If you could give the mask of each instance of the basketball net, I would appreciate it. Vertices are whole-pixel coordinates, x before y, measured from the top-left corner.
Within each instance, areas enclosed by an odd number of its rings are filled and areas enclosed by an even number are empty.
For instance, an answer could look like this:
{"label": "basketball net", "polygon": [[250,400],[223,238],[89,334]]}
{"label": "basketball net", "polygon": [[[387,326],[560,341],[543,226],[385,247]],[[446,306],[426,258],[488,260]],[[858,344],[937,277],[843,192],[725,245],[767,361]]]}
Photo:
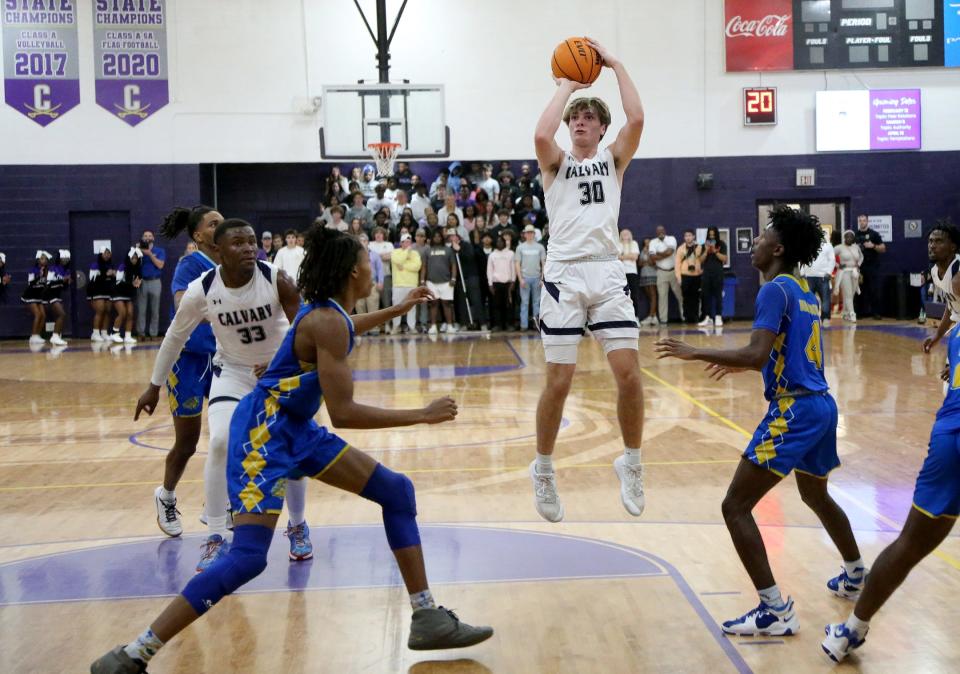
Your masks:
{"label": "basketball net", "polygon": [[368,148],[373,159],[376,165],[377,175],[383,177],[393,175],[393,167],[400,150],[402,144],[389,142],[367,144]]}

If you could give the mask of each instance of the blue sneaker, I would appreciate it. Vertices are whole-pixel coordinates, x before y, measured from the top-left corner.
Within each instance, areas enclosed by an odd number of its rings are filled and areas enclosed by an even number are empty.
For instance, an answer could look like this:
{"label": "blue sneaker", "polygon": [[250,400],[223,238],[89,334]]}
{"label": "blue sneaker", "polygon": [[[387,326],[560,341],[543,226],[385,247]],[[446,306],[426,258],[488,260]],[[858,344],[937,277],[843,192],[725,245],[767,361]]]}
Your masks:
{"label": "blue sneaker", "polygon": [[209,536],[203,546],[201,556],[196,568],[197,573],[202,572],[208,568],[220,558],[228,553],[229,545],[219,534],[214,534]]}
{"label": "blue sneaker", "polygon": [[799,629],[799,622],[792,599],[788,597],[784,606],[780,608],[774,608],[762,602],[754,609],[737,619],[722,623],[722,631],[727,634],[745,636],[787,636],[796,634]]}
{"label": "blue sneaker", "polygon": [[843,623],[826,625],[825,629],[826,637],[821,644],[822,651],[834,662],[839,663],[854,650],[858,648],[865,642],[866,631],[862,636],[850,629]]}
{"label": "blue sneaker", "polygon": [[833,594],[844,599],[855,600],[858,598],[865,584],[868,571],[861,567],[857,569],[861,572],[857,577],[852,577],[847,574],[846,569],[842,569],[841,574],[827,581],[827,587]]}
{"label": "blue sneaker", "polygon": [[292,526],[288,520],[288,526],[284,535],[289,538],[290,548],[289,557],[291,561],[303,561],[313,558],[313,547],[309,537],[309,526],[304,522],[296,526]]}

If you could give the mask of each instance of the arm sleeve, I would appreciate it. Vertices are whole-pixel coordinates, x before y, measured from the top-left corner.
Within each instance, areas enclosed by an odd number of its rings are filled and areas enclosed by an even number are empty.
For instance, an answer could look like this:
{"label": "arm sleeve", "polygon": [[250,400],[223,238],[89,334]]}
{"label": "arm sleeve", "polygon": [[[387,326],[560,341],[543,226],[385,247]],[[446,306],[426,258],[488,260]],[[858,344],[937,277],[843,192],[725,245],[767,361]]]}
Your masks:
{"label": "arm sleeve", "polygon": [[163,339],[156,359],[151,377],[151,384],[158,386],[163,384],[177,359],[186,342],[193,331],[207,315],[205,299],[201,281],[198,279],[189,285],[183,296],[173,319]]}
{"label": "arm sleeve", "polygon": [[776,282],[769,282],[760,289],[756,300],[755,317],[752,329],[764,329],[777,334],[780,330],[781,322],[787,308],[787,295],[783,288]]}

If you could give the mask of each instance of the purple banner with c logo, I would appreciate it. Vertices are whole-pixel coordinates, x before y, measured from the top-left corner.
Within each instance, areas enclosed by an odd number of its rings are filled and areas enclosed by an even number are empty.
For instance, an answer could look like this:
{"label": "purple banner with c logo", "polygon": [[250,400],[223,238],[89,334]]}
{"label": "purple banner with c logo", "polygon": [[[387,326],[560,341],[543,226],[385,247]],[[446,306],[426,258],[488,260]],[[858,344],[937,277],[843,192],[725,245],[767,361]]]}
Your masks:
{"label": "purple banner with c logo", "polygon": [[2,21],[4,52],[4,93],[5,103],[41,126],[48,125],[80,103],[76,9],[74,0],[3,0]]}
{"label": "purple banner with c logo", "polygon": [[131,126],[135,126],[169,103],[165,7],[165,0],[95,0],[93,7],[95,86],[97,104]]}

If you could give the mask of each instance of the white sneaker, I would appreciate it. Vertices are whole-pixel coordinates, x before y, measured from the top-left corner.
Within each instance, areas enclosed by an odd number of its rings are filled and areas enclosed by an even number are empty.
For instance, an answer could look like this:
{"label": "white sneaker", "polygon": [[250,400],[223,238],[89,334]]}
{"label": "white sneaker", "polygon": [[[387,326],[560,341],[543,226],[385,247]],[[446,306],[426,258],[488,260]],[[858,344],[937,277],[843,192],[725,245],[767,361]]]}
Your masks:
{"label": "white sneaker", "polygon": [[438,329],[436,324],[432,324],[427,332],[428,335],[437,335],[438,333]]}
{"label": "white sneaker", "polygon": [[102,342],[103,340],[98,330],[94,330],[91,335],[90,340],[96,342]]}
{"label": "white sneaker", "polygon": [[858,322],[855,314],[850,314],[849,318],[849,322],[854,323]]}
{"label": "white sneaker", "polygon": [[108,331],[106,330],[101,330],[100,332],[101,334],[101,338],[105,341],[111,340],[110,339],[110,335]]}
{"label": "white sneaker", "polygon": [[448,329],[448,333],[453,334],[459,332],[460,327],[456,324],[452,324],[454,325],[450,325]]}
{"label": "white sneaker", "polygon": [[176,508],[176,498],[171,502],[163,501],[160,496],[164,487],[160,486],[155,491],[155,503],[157,514],[157,522],[160,529],[167,535],[173,537],[177,537],[181,535],[183,531],[182,522],[179,511]]}
{"label": "white sneaker", "polygon": [[707,317],[698,323],[698,327],[706,327],[711,326],[713,325],[713,321],[708,317]]}
{"label": "white sneaker", "polygon": [[443,323],[440,327],[439,332],[442,333],[446,333],[449,331],[449,327],[447,323]]}
{"label": "white sneaker", "polygon": [[762,602],[758,606],[739,618],[724,622],[722,628],[723,633],[744,636],[785,636],[797,634],[799,627],[799,622],[793,600],[788,597],[784,606],[778,610]]}
{"label": "white sneaker", "polygon": [[138,340],[133,337],[132,335],[133,334],[128,332],[123,340],[123,343],[132,345],[138,343]]}
{"label": "white sneaker", "polygon": [[50,343],[55,346],[67,346],[68,342],[62,338],[59,333],[53,333],[50,339]]}
{"label": "white sneaker", "polygon": [[722,317],[718,314],[715,318],[714,323],[715,327],[722,327],[724,323]]}
{"label": "white sneaker", "polygon": [[115,343],[123,343],[123,338],[120,332],[118,331],[111,334],[110,339]]}
{"label": "white sneaker", "polygon": [[826,328],[830,327],[831,323],[830,319],[824,319],[822,322],[822,327]]}
{"label": "white sneaker", "polygon": [[614,460],[613,467],[620,481],[620,492],[621,500],[628,513],[634,516],[641,516],[645,506],[645,499],[643,485],[643,469],[642,465],[633,466],[626,463],[626,457],[622,454]]}
{"label": "white sneaker", "polygon": [[552,522],[558,522],[563,519],[564,509],[558,495],[555,472],[541,473],[537,471],[536,459],[531,463],[529,470],[535,493],[535,506],[538,514],[546,520]]}
{"label": "white sneaker", "polygon": [[45,341],[42,336],[34,334],[29,338],[28,343],[32,345],[44,345]]}
{"label": "white sneaker", "polygon": [[848,656],[852,650],[859,648],[864,642],[868,630],[861,635],[847,627],[845,623],[827,625],[825,629],[826,637],[821,643],[822,650],[832,661],[838,663]]}

